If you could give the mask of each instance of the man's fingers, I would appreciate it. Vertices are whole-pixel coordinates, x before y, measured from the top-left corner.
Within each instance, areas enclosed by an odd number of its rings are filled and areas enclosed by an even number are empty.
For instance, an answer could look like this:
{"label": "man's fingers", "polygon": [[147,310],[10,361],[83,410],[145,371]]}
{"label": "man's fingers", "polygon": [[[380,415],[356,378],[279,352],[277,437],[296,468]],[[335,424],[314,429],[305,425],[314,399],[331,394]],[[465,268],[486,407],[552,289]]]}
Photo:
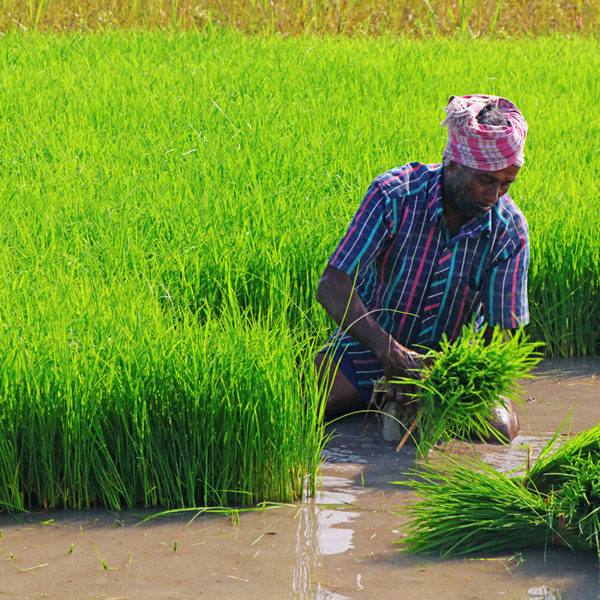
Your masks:
{"label": "man's fingers", "polygon": [[413,400],[411,394],[414,390],[414,386],[406,384],[400,385],[396,385],[388,384],[388,389],[386,395],[387,399],[395,400],[403,404],[409,403]]}

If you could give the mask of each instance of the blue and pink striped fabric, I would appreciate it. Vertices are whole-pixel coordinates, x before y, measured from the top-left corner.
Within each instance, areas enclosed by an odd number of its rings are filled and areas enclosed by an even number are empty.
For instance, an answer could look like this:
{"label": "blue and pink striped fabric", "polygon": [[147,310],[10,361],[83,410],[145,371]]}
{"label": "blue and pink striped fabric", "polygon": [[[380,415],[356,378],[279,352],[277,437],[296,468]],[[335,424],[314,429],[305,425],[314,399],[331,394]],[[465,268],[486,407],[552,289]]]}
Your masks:
{"label": "blue and pink striped fabric", "polygon": [[[442,166],[410,163],[385,173],[373,181],[359,209],[329,262],[332,266],[345,272],[356,282],[356,291],[381,327],[403,345],[415,349],[435,347],[445,333],[452,340],[459,334],[464,324],[477,317],[490,324],[512,329],[529,322],[527,298],[527,271],[529,260],[528,226],[524,217],[507,193],[501,197],[490,213],[468,222],[451,238],[446,230],[441,201]],[[338,329],[330,342],[353,360],[360,388],[368,388],[382,375],[380,363],[371,352]]]}

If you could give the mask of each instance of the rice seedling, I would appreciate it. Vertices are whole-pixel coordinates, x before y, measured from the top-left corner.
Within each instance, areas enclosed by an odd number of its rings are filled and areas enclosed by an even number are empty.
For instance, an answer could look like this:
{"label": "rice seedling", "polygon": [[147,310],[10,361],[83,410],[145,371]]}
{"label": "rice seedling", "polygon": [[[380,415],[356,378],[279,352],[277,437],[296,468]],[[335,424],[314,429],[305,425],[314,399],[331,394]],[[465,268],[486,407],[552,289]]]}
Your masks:
{"label": "rice seedling", "polygon": [[467,459],[458,460],[446,455],[440,465],[425,465],[418,472],[418,478],[403,484],[416,491],[419,500],[402,511],[408,514],[408,520],[402,531],[403,537],[397,540],[406,551],[434,554],[444,556],[524,550],[529,547],[544,546],[553,539],[549,509],[544,498],[528,491],[520,483],[479,460]]}
{"label": "rice seedling", "polygon": [[417,473],[423,478],[404,483],[417,492],[420,500],[404,510],[409,516],[401,542],[408,551],[439,554],[443,556],[487,552],[511,552],[536,547],[565,546],[572,549],[595,550],[600,557],[600,520],[598,514],[600,510],[600,426],[558,444],[560,431],[547,445],[531,469],[520,476],[502,473],[478,459],[457,459],[446,455],[438,465],[427,465]]}
{"label": "rice seedling", "polygon": [[105,571],[110,570],[117,570],[117,568],[115,567],[109,567],[106,561],[101,555],[99,550],[95,543],[92,543],[102,567]]}
{"label": "rice seedling", "polygon": [[565,537],[565,532],[575,531],[588,547],[596,548],[600,556],[600,518],[598,513],[600,509],[600,426],[583,432],[559,445],[559,437],[555,436],[546,446],[538,460],[526,474],[523,481],[525,487],[551,499],[555,509],[559,540]]}
{"label": "rice seedling", "polygon": [[446,442],[453,438],[476,438],[482,440],[495,437],[501,440],[500,434],[492,427],[493,411],[498,404],[505,407],[510,400],[519,404],[520,379],[530,376],[529,372],[543,357],[537,350],[539,344],[528,341],[522,329],[508,337],[498,328],[493,331],[487,343],[485,325],[480,332],[473,327],[463,327],[462,335],[452,343],[445,337],[440,344],[440,352],[430,352],[426,354],[427,364],[420,372],[418,378],[403,378],[389,383],[407,386],[406,396],[418,405],[415,421],[417,428],[417,443],[420,453],[425,457],[430,448],[439,441]]}
{"label": "rice seedling", "polygon": [[[11,511],[33,506],[82,508],[97,505],[115,508],[138,505],[176,507],[184,506],[250,504],[262,499],[296,500],[315,483],[322,437],[319,403],[309,404],[303,413],[299,399],[308,389],[301,380],[306,346],[288,337],[289,346],[282,341],[290,332],[246,323],[238,313],[238,318],[211,320],[202,325],[192,320],[164,330],[160,338],[152,328],[129,339],[129,333],[106,342],[101,358],[81,348],[63,362],[59,356],[52,367],[34,357],[26,368],[36,388],[16,388],[4,396],[0,418],[5,434],[0,442],[3,465],[15,475],[5,483],[0,505]],[[16,356],[10,372],[19,368]],[[4,378],[4,390],[13,386]]]}

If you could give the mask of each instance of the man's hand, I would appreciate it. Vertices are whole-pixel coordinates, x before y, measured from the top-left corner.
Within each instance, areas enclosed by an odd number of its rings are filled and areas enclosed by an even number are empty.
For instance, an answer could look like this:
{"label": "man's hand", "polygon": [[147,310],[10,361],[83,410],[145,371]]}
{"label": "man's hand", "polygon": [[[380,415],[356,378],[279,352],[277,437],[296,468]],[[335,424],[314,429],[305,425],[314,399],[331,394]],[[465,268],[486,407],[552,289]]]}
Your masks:
{"label": "man's hand", "polygon": [[389,339],[389,351],[379,357],[384,369],[384,375],[388,384],[388,389],[387,398],[395,400],[406,406],[412,403],[414,400],[411,395],[414,391],[414,387],[409,384],[397,384],[389,383],[400,378],[404,379],[408,378],[417,379],[421,378],[421,370],[426,366],[430,364],[433,359],[406,348],[400,344],[390,336]]}
{"label": "man's hand", "polygon": [[385,378],[389,381],[400,378],[420,378],[422,369],[430,363],[430,358],[404,347],[389,335],[389,345],[387,353],[380,355],[379,358],[383,366]]}

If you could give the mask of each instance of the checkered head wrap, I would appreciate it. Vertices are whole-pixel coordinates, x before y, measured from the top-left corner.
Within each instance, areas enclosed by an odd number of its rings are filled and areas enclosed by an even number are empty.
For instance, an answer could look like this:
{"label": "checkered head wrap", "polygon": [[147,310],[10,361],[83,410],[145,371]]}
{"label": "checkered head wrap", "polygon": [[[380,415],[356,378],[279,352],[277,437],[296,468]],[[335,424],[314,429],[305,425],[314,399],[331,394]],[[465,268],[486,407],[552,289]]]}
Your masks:
{"label": "checkered head wrap", "polygon": [[[447,116],[441,125],[448,127],[448,138],[447,145],[443,153],[444,158],[478,170],[493,171],[500,170],[511,165],[522,166],[524,161],[523,151],[528,126],[519,109],[510,101],[502,97],[483,95],[469,95],[461,97],[452,96],[445,108]],[[509,122],[509,126],[484,125],[479,123],[476,118],[482,108],[490,103],[495,104],[500,110]]]}

